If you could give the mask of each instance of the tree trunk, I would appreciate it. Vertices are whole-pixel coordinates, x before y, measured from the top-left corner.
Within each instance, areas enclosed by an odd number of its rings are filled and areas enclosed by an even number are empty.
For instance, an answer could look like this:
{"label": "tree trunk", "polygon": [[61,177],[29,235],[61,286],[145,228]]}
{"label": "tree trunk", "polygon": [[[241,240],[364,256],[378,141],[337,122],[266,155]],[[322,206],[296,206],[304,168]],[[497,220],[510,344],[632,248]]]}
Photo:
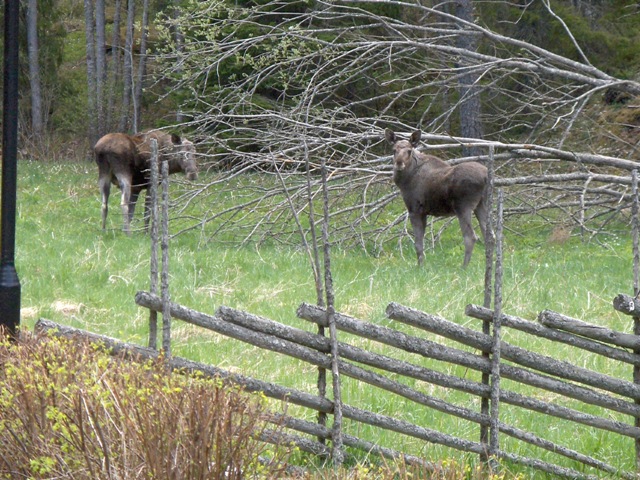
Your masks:
{"label": "tree trunk", "polygon": [[39,56],[37,0],[29,0],[27,7],[27,34],[28,48],[29,72],[31,95],[31,116],[32,138],[37,139],[41,137],[44,129],[44,124],[42,102],[42,97]]}
{"label": "tree trunk", "polygon": [[[178,20],[180,16],[180,9],[179,4],[180,2],[176,0],[175,5],[173,10],[174,24],[174,28],[173,33],[176,47],[176,51],[177,55],[181,56],[184,51],[184,35],[182,34]],[[181,124],[184,120],[184,117],[181,106],[179,104],[176,113],[176,122]],[[177,62],[180,63],[180,60]]]}
{"label": "tree trunk", "polygon": [[[459,102],[460,126],[460,136],[467,138],[482,138],[484,133],[481,118],[480,89],[477,83],[479,79],[479,75],[474,71],[470,71],[460,76],[458,89],[460,98]],[[474,17],[473,4],[472,0],[458,0],[455,5],[455,15],[461,19],[470,22],[474,22]],[[457,36],[456,42],[456,46],[471,52],[476,52],[478,43],[476,35],[462,33]],[[479,147],[463,147],[463,156],[472,156],[483,154],[483,149]],[[464,64],[459,66],[464,68]]]}
{"label": "tree trunk", "polygon": [[106,133],[105,121],[105,94],[107,73],[106,68],[106,53],[105,49],[106,45],[105,34],[105,5],[104,0],[96,0],[96,9],[95,13],[96,27],[95,49],[96,53],[96,103],[97,125],[99,137]]}
{"label": "tree trunk", "polygon": [[140,51],[138,66],[137,82],[135,86],[134,105],[134,123],[136,132],[140,129],[141,123],[141,111],[142,101],[143,83],[146,72],[147,50],[146,52],[148,32],[148,18],[149,0],[144,0],[143,4],[143,8],[141,32]]}
{"label": "tree trunk", "polygon": [[123,73],[124,81],[122,109],[119,130],[123,132],[129,128],[130,124],[129,112],[131,103],[133,82],[133,32],[135,12],[135,0],[128,0],[126,34],[124,56],[124,69]]}
{"label": "tree trunk", "polygon": [[95,48],[94,16],[92,0],[84,0],[86,45],[87,67],[88,97],[88,109],[89,131],[89,137],[91,146],[95,145],[98,139],[97,119],[95,114],[97,103],[97,82],[96,71]]}
{"label": "tree trunk", "polygon": [[116,0],[114,8],[113,29],[111,44],[111,79],[109,83],[109,92],[108,105],[105,122],[106,128],[110,130],[113,125],[113,118],[119,118],[115,110],[116,84],[119,78],[122,70],[120,62],[121,57],[120,42],[121,0]]}

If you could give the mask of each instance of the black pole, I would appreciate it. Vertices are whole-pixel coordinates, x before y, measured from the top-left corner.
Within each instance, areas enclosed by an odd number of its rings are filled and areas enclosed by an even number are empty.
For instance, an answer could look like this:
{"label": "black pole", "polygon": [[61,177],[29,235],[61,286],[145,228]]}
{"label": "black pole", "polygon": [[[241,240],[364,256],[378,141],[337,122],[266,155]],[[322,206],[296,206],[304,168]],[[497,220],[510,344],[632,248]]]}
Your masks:
{"label": "black pole", "polygon": [[15,335],[20,322],[20,283],[14,263],[15,253],[15,243],[17,164],[18,112],[18,44],[19,0],[5,0],[4,19],[4,63],[2,157],[2,184],[0,212],[0,327],[4,327],[10,335]]}

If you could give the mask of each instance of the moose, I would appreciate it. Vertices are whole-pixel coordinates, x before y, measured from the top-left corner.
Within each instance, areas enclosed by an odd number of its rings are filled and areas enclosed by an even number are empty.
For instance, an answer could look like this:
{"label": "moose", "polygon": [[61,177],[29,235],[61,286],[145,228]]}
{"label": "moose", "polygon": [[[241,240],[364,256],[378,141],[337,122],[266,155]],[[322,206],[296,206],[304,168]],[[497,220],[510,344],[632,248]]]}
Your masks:
{"label": "moose", "polygon": [[468,265],[477,238],[472,225],[472,212],[477,217],[484,239],[486,235],[488,209],[487,200],[488,172],[485,166],[475,161],[452,166],[439,158],[419,152],[416,148],[420,144],[421,131],[414,131],[408,140],[401,139],[390,129],[385,129],[385,139],[393,145],[393,181],[400,190],[413,229],[414,241],[419,267],[424,261],[424,238],[427,215],[441,217],[456,216],[461,229],[465,248],[463,267]]}
{"label": "moose", "polygon": [[[133,218],[136,202],[141,191],[148,190],[152,152],[151,147],[151,139],[157,140],[159,163],[167,160],[169,173],[184,172],[188,180],[192,181],[197,179],[197,166],[195,160],[195,148],[192,142],[177,135],[156,130],[152,130],[133,135],[121,133],[109,133],[99,139],[94,148],[95,158],[99,172],[99,186],[102,198],[102,229],[105,230],[111,184],[117,185],[121,191],[121,206],[124,224],[123,229],[128,235],[130,231],[130,224]],[[150,198],[147,194],[145,204],[145,218],[148,219]]]}

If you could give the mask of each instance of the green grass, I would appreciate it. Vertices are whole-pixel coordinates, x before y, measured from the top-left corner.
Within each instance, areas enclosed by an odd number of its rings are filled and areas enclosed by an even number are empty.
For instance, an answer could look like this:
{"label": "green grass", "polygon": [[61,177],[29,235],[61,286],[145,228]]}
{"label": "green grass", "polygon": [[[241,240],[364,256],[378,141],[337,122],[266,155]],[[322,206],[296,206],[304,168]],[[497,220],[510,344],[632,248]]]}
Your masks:
{"label": "green grass", "polygon": [[[149,289],[149,238],[139,231],[128,237],[122,233],[118,190],[113,188],[107,232],[100,230],[100,203],[95,165],[71,163],[49,164],[21,162],[19,168],[17,246],[16,266],[22,283],[22,326],[30,329],[39,317],[146,345],[148,312],[134,305],[135,292]],[[505,234],[503,312],[534,320],[540,310],[550,309],[607,327],[631,332],[632,320],[613,311],[610,301],[619,293],[632,293],[632,257],[630,236],[623,225],[601,237],[601,241],[584,243],[578,236],[558,245],[547,241],[552,229],[536,220],[510,219]],[[337,311],[383,325],[392,325],[383,312],[391,300],[478,329],[481,323],[464,315],[465,304],[483,302],[484,248],[478,244],[468,270],[460,269],[463,249],[456,223],[450,224],[433,250],[427,250],[424,269],[417,269],[411,239],[387,243],[375,258],[356,248],[333,248],[331,256]],[[301,302],[315,303],[316,294],[308,256],[302,249],[273,244],[239,247],[226,242],[204,241],[211,233],[195,229],[172,239],[170,265],[172,300],[209,314],[222,304],[311,331],[316,328],[296,318],[295,310]],[[173,353],[315,393],[315,368],[189,326],[175,324]],[[503,419],[631,471],[633,463],[633,442],[504,406]],[[431,428],[477,440],[477,426],[416,407],[406,400],[365,388],[345,378],[344,395],[348,403],[406,419]],[[577,353],[568,347],[553,345],[506,330],[505,340],[630,380],[632,369]],[[359,426],[349,426],[352,433],[360,434],[379,443],[434,458],[465,457],[449,450]],[[413,381],[422,390],[461,405],[477,404],[476,398]],[[460,368],[443,366],[408,354],[394,352],[395,356],[477,380],[478,375]],[[503,437],[503,445],[521,455],[540,455],[535,449]],[[355,344],[369,346],[372,342],[356,338]],[[535,392],[536,397],[553,398],[549,393]],[[141,226],[140,207],[134,226]],[[200,211],[217,207],[193,205]],[[418,331],[418,335],[432,339],[436,336]],[[400,330],[416,332],[408,327],[395,324]],[[393,208],[402,208],[399,198]],[[509,388],[528,390],[506,383]],[[572,402],[556,399],[567,406]]]}

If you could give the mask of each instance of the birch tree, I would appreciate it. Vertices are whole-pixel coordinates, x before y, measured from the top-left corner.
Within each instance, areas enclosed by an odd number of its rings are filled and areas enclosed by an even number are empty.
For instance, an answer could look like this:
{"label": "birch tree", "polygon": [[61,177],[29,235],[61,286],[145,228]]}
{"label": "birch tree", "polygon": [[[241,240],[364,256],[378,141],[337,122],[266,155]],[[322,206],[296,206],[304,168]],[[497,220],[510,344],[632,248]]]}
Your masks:
{"label": "birch tree", "polygon": [[113,122],[113,118],[119,118],[116,111],[116,85],[121,76],[122,68],[122,64],[120,60],[122,57],[120,41],[121,0],[116,0],[114,4],[113,27],[111,43],[111,58],[112,56],[109,87],[108,92],[108,106],[106,116],[106,124],[110,130]]}

